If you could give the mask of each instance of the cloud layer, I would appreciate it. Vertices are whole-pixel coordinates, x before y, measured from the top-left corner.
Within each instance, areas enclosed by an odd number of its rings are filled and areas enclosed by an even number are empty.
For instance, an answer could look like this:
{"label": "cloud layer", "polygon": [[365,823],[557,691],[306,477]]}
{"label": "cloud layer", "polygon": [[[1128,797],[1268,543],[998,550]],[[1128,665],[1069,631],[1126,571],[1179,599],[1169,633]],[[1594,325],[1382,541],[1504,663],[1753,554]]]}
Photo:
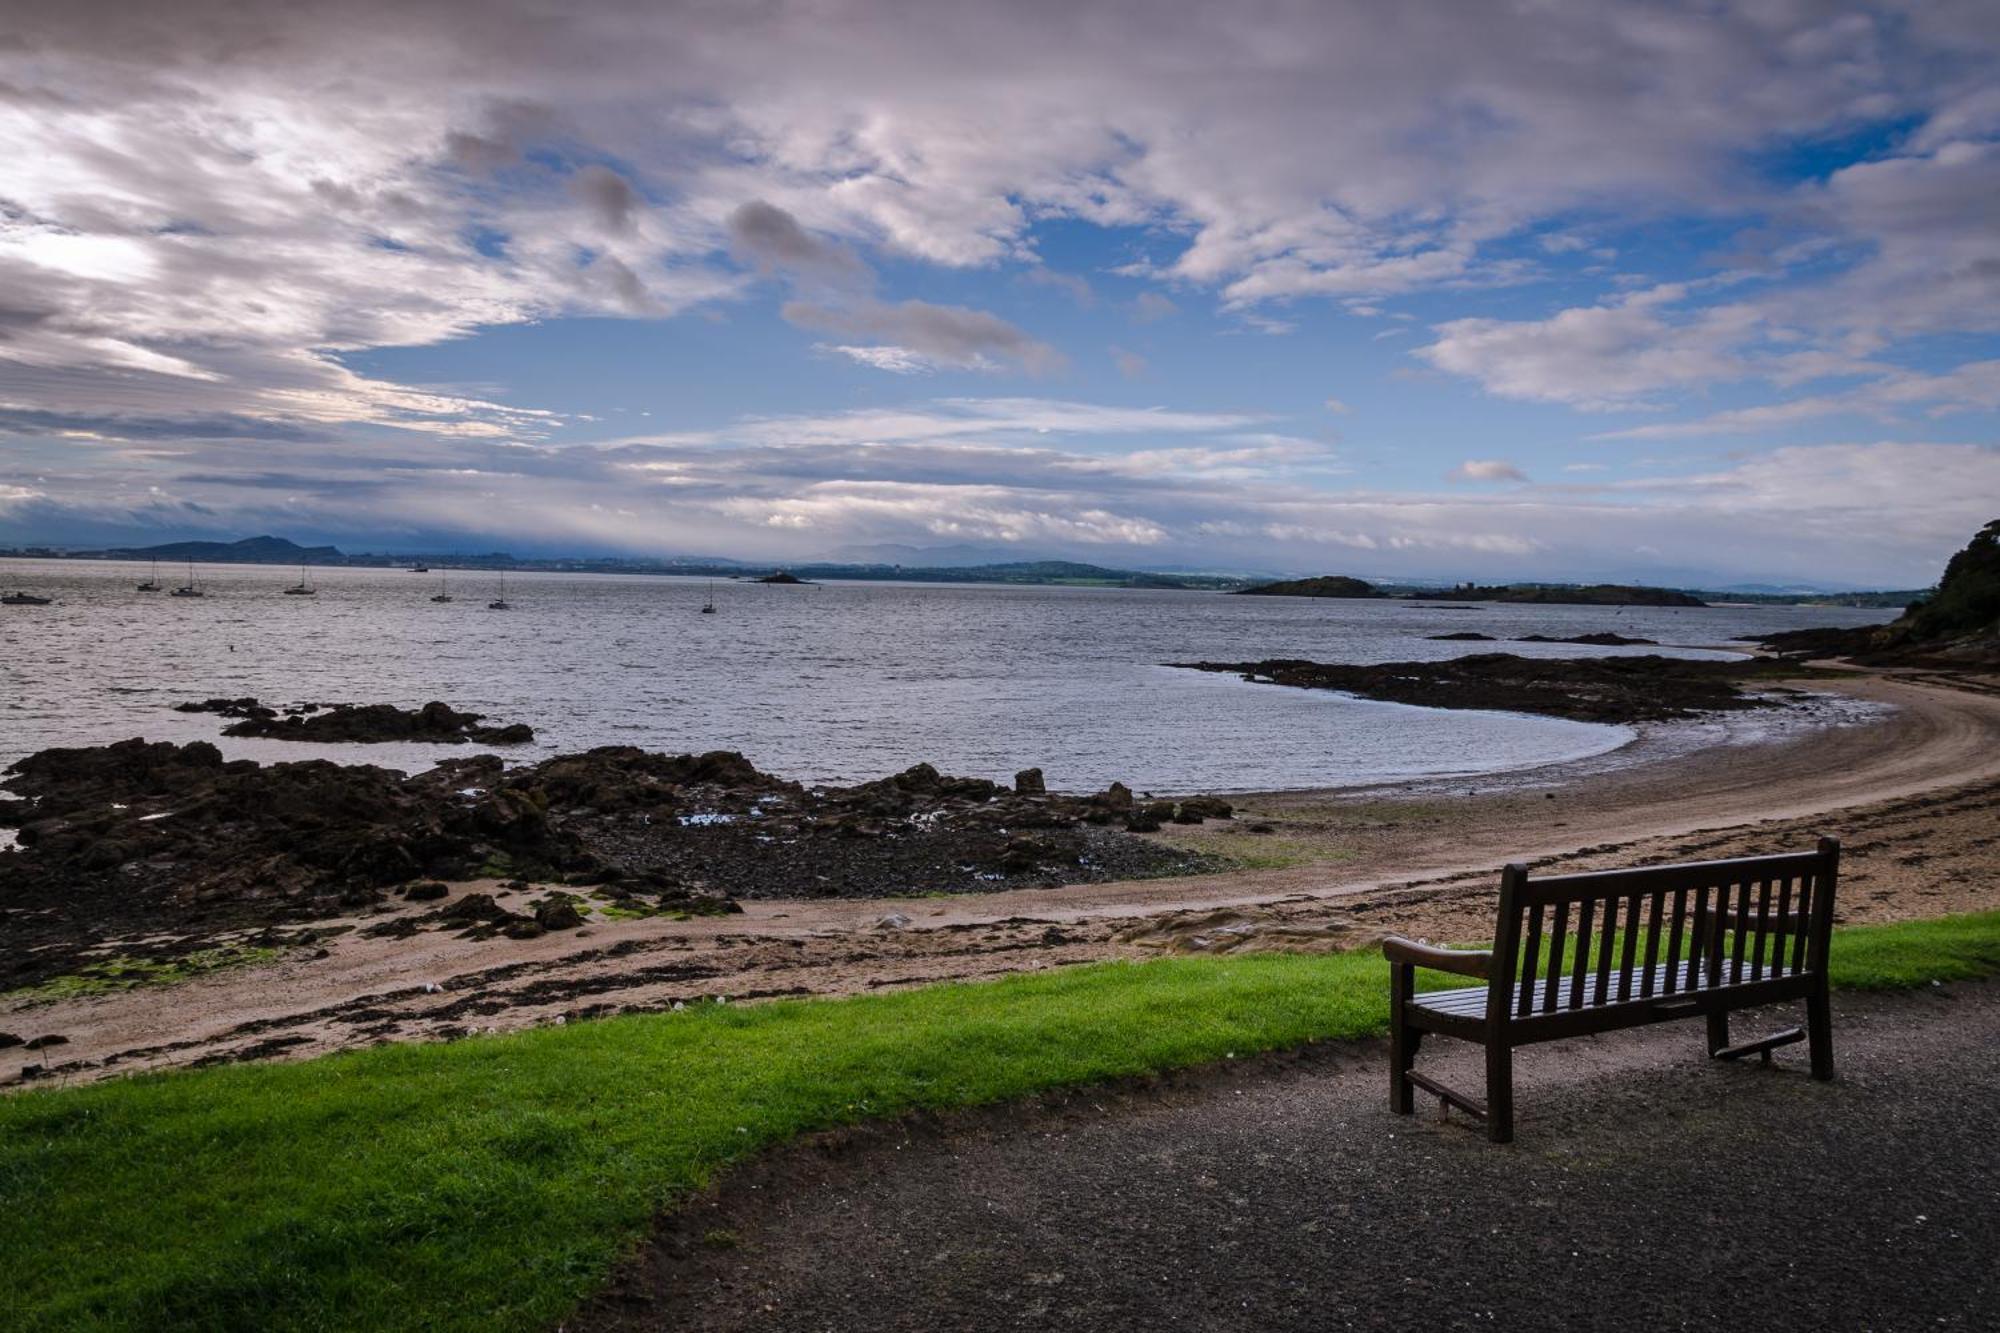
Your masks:
{"label": "cloud layer", "polygon": [[[641,548],[930,535],[1300,564],[1323,551],[1511,550],[1522,562],[1716,549],[1693,536],[1629,541],[1637,510],[1695,535],[1779,478],[1838,513],[1823,478],[1877,473],[1861,460],[1902,456],[1953,469],[1937,494],[1904,482],[1936,551],[1957,543],[1958,498],[1991,480],[1990,450],[1924,442],[1924,423],[2000,408],[1992,336],[2000,330],[2000,110],[1991,6],[1969,0],[1862,8],[1795,0],[1726,7],[1584,0],[1338,5],[1285,0],[1167,12],[1142,1],[1016,4],[843,0],[740,6],[595,3],[565,17],[529,0],[136,6],[84,0],[14,12],[0,62],[0,532],[67,515],[69,524],[294,522],[354,530],[364,509],[411,531],[490,531],[491,501],[517,532]],[[1074,346],[1015,312],[906,294],[904,272],[1011,273],[1067,309],[1098,304],[1092,280],[1047,267],[1040,238],[1055,223],[1120,235],[1119,280],[1149,284],[1118,308],[1131,331],[1150,335],[1216,310],[1229,327],[1284,333],[1310,304],[1371,321],[1400,298],[1470,304],[1410,327],[1421,366],[1497,399],[1589,413],[1655,413],[1734,394],[1690,417],[1588,426],[1606,445],[1748,436],[1854,417],[1880,427],[1629,491],[1516,493],[1540,467],[1473,459],[1456,476],[1510,487],[1370,494],[1307,428],[1240,411],[1153,416],[1131,435],[1085,406],[1035,399],[1073,443],[1037,452],[1019,420],[962,404],[918,404],[916,438],[826,441],[843,415],[796,419],[780,441],[754,416],[709,443],[615,443],[506,390],[408,385],[352,369],[358,354],[572,315],[664,320],[766,300],[837,363],[908,376],[966,371],[1049,380],[1096,364],[1143,387],[1159,382],[1152,358],[1123,342]],[[1612,234],[1681,220],[1717,237],[1699,273],[1628,272]],[[1487,298],[1547,280],[1554,264],[1572,284],[1538,310],[1495,309]],[[1915,559],[1889,538],[1867,550],[1900,569]],[[1424,475],[1484,447],[1465,440]]]}

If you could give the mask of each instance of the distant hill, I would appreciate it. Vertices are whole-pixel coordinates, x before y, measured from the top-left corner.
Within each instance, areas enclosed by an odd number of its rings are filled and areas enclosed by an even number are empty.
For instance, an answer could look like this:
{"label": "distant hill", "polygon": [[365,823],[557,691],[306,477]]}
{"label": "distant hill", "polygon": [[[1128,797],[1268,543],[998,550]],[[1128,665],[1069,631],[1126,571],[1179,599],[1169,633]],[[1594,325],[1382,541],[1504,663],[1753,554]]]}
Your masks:
{"label": "distant hill", "polygon": [[185,541],[146,547],[117,549],[104,552],[107,557],[130,559],[188,560],[216,563],[322,563],[344,561],[345,555],[334,546],[302,547],[286,539],[266,535],[232,542],[206,541]]}
{"label": "distant hill", "polygon": [[1028,561],[958,567],[899,568],[880,565],[813,564],[794,567],[799,574],[817,579],[889,579],[928,582],[965,582],[1175,589],[1217,586],[1222,580],[1192,576],[1185,579],[1139,571],[1123,570],[1069,561]]}
{"label": "distant hill", "polygon": [[1415,600],[1469,601],[1538,604],[1623,605],[1674,607],[1703,607],[1708,603],[1688,593],[1670,589],[1610,584],[1580,585],[1547,585],[1537,584],[1486,586],[1467,583],[1449,589],[1419,590],[1409,594]]}
{"label": "distant hill", "polygon": [[997,564],[1034,563],[1021,561],[1022,551],[1001,544],[979,545],[966,543],[923,547],[905,544],[880,543],[843,546],[828,552],[818,564],[865,565],[877,564],[910,568],[971,568]]}
{"label": "distant hill", "polygon": [[1279,581],[1238,590],[1239,595],[1284,596],[1351,599],[1380,598],[1388,595],[1367,581],[1345,576],[1320,576],[1300,579]]}

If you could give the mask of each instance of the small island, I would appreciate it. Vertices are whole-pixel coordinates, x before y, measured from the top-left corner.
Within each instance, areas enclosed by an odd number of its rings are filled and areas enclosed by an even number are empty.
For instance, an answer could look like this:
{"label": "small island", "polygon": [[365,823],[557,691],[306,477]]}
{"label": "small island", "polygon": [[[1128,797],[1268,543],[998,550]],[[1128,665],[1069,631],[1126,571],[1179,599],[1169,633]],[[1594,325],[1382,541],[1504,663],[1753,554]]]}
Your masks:
{"label": "small island", "polygon": [[1701,608],[1709,604],[1688,593],[1671,589],[1616,584],[1560,585],[1528,584],[1485,586],[1468,583],[1445,589],[1421,589],[1408,594],[1414,600],[1435,600],[1538,604],[1613,605]]}
{"label": "small island", "polygon": [[1366,581],[1346,576],[1320,576],[1308,578],[1280,581],[1237,590],[1239,595],[1285,596],[1349,599],[1383,598],[1388,595]]}
{"label": "small island", "polygon": [[780,570],[759,578],[754,581],[762,584],[783,585],[803,585],[808,582],[786,571]]}

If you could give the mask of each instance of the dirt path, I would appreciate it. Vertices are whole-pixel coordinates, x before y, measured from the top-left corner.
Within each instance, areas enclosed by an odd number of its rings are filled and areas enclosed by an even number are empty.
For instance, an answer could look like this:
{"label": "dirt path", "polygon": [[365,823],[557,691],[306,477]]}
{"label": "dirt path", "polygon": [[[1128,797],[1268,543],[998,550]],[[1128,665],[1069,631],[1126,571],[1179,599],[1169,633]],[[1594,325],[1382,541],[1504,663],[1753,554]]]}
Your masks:
{"label": "dirt path", "polygon": [[[1043,1105],[834,1137],[779,1156],[726,1181],[718,1196],[679,1214],[571,1330],[1298,1329],[1616,1328],[1933,1330],[1990,1327],[2000,1276],[2000,1065],[2000,986],[1988,984],[1899,997],[1836,997],[1837,1081],[1813,1084],[1795,1047],[1772,1067],[1719,1065],[1702,1058],[1700,1024],[1676,1024],[1535,1048],[1517,1065],[1522,1119],[1516,1145],[1496,1148],[1464,1120],[1388,1113],[1382,1048],[1343,1046],[1304,1059],[1209,1072],[1153,1092],[1085,1093]],[[1443,1044],[1427,1068],[1475,1087],[1477,1051]]]}
{"label": "dirt path", "polygon": [[[1554,769],[1469,794],[1460,786],[1245,797],[1239,818],[1157,835],[1233,858],[1246,868],[1218,875],[902,901],[750,902],[742,916],[696,921],[603,921],[529,941],[464,939],[433,931],[398,940],[351,933],[257,969],[221,973],[184,985],[31,1006],[0,1004],[0,1032],[69,1039],[46,1051],[0,1050],[0,1086],[37,1064],[44,1078],[75,1079],[162,1065],[323,1051],[381,1040],[444,1037],[604,1012],[655,1009],[699,998],[834,994],[1172,951],[1348,948],[1386,930],[1471,941],[1488,932],[1496,868],[1512,858],[1580,868],[1634,861],[1734,855],[1806,845],[1823,831],[1847,843],[1843,914],[1847,920],[1899,918],[2000,904],[2000,696],[1926,678],[1860,676],[1838,688],[1897,708],[1886,720],[1766,745],[1724,747],[1610,771]],[[523,900],[486,882],[454,889]]]}

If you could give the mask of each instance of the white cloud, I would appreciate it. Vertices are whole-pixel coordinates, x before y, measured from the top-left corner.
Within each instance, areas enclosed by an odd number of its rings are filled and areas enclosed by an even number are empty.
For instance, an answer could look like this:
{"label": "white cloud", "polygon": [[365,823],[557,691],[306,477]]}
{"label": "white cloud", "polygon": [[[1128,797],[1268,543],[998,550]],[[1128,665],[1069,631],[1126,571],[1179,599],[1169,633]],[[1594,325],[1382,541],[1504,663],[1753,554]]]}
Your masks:
{"label": "white cloud", "polygon": [[1670,307],[1688,294],[1682,286],[1665,286],[1631,294],[1611,304],[1567,309],[1542,321],[1513,321],[1488,318],[1458,319],[1437,326],[1437,339],[1416,353],[1438,369],[1475,379],[1490,392],[1506,397],[1600,409],[1641,406],[1658,391],[1733,380],[1747,375],[1750,369],[1736,343],[1756,321],[1754,313],[1739,305],[1712,307],[1689,314],[1672,313]]}
{"label": "white cloud", "polygon": [[861,300],[836,305],[792,300],[781,309],[785,319],[796,325],[819,332],[879,339],[890,348],[937,365],[986,370],[1007,362],[1035,374],[1046,374],[1062,366],[1063,358],[1056,350],[989,312],[912,300],[895,303]]}
{"label": "white cloud", "polygon": [[1485,460],[1466,460],[1451,471],[1450,478],[1457,481],[1490,482],[1506,481],[1515,482],[1525,482],[1529,479],[1516,465],[1505,460],[1489,459]]}

